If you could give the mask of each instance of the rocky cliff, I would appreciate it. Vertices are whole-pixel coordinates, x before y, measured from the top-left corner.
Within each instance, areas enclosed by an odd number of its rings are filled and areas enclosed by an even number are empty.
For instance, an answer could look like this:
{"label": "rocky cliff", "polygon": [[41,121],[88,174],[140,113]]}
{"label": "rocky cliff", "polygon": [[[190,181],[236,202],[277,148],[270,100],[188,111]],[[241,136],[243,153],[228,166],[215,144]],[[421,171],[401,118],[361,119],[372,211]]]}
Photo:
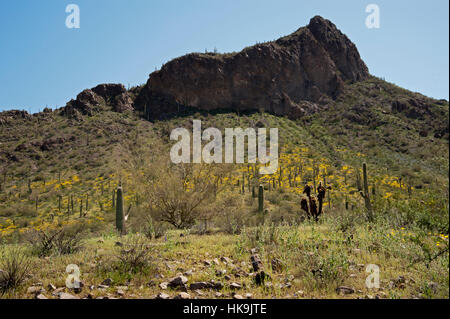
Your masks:
{"label": "rocky cliff", "polygon": [[112,106],[113,110],[121,113],[127,110],[133,110],[133,101],[125,87],[121,84],[100,84],[94,88],[85,90],[78,94],[77,99],[69,101],[63,110],[63,113],[70,117],[75,118],[79,117],[81,115],[92,115],[93,112],[101,110],[101,108],[107,105]]}
{"label": "rocky cliff", "polygon": [[298,118],[303,115],[313,113],[326,106],[341,93],[345,82],[352,82],[364,80],[369,76],[368,70],[361,58],[355,45],[329,21],[316,15],[307,26],[301,28],[292,34],[274,41],[256,45],[233,54],[194,53],[175,59],[164,65],[162,69],[153,73],[135,101],[135,108],[145,112],[148,118],[163,118],[186,108],[195,108],[207,111],[223,109],[236,111],[261,110],[277,115],[286,115],[292,118]]}

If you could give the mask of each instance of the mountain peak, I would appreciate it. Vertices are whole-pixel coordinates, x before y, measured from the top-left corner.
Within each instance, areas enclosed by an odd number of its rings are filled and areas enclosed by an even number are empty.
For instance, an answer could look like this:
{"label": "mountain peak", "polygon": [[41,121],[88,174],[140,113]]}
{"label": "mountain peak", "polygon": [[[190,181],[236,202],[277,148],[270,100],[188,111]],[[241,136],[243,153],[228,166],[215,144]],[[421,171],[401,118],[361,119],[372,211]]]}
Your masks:
{"label": "mountain peak", "polygon": [[286,115],[293,118],[316,112],[323,106],[328,104],[342,92],[345,82],[364,81],[369,75],[367,67],[361,59],[356,46],[328,20],[316,15],[309,25],[288,36],[273,42],[262,43],[232,54],[205,53],[189,54],[168,62],[162,69],[151,74],[135,103],[135,107],[145,112],[148,118],[159,118],[179,112],[182,108],[195,108],[208,111],[222,109],[238,111],[261,110],[277,115]]}
{"label": "mountain peak", "polygon": [[309,24],[307,27],[315,37],[327,51],[346,80],[355,81],[360,81],[365,79],[369,76],[368,68],[362,60],[356,47],[353,42],[350,41],[347,36],[340,31],[332,22],[320,16],[316,16],[311,19]]}

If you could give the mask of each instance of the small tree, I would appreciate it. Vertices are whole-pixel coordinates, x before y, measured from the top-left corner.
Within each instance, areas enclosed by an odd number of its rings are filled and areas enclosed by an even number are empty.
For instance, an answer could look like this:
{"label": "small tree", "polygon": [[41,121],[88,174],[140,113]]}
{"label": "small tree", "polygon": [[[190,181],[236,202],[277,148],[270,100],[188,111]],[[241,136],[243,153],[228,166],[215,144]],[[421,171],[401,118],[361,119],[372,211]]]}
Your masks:
{"label": "small tree", "polygon": [[153,213],[158,220],[167,222],[179,229],[190,227],[198,220],[208,220],[212,211],[202,208],[202,205],[213,199],[214,195],[217,191],[218,180],[221,174],[215,174],[214,166],[210,165],[191,165],[172,165],[165,170],[160,172],[157,180],[153,182],[149,196],[151,200],[151,208]]}

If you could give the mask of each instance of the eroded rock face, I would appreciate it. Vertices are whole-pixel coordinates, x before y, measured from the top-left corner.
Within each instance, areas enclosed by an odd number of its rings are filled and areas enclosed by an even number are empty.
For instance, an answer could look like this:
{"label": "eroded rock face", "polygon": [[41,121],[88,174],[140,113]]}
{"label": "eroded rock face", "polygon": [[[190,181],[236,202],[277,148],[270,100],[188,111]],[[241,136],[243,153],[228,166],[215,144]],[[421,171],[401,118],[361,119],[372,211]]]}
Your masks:
{"label": "eroded rock face", "polygon": [[85,90],[80,93],[75,100],[69,101],[64,109],[63,108],[65,114],[76,118],[80,113],[84,115],[91,115],[95,112],[100,110],[102,106],[108,105],[113,107],[113,110],[117,112],[122,112],[133,109],[133,102],[126,89],[122,84],[100,84],[94,88]]}
{"label": "eroded rock face", "polygon": [[345,81],[361,81],[369,76],[368,69],[360,57],[356,46],[329,21],[320,17],[314,17],[308,26],[301,28],[293,34],[275,41],[257,45],[232,54],[189,54],[171,61],[160,70],[153,73],[135,101],[135,108],[145,111],[149,118],[160,118],[179,112],[185,108],[196,108],[207,111],[223,109],[239,111],[262,110],[277,115],[286,115],[292,118],[298,118],[304,115],[316,112],[329,103],[341,93]]}

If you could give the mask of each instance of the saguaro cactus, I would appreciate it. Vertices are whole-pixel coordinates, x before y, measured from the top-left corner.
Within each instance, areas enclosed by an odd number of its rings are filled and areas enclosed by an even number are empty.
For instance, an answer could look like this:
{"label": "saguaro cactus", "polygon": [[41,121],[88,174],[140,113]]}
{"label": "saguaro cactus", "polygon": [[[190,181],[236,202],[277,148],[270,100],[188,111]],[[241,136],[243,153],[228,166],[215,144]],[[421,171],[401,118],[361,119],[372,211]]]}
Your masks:
{"label": "saguaro cactus", "polygon": [[116,227],[117,229],[122,235],[126,233],[125,226],[124,204],[123,201],[123,191],[121,186],[120,185],[117,189],[116,196],[117,196],[116,201]]}
{"label": "saguaro cactus", "polygon": [[368,185],[367,171],[367,167],[366,163],[363,163],[363,190],[359,192],[363,198],[365,202],[365,207],[367,212],[367,216],[369,220],[373,220],[373,214],[372,209],[369,192]]}
{"label": "saguaro cactus", "polygon": [[258,212],[262,215],[264,211],[264,189],[263,185],[261,185],[259,186],[258,197]]}

